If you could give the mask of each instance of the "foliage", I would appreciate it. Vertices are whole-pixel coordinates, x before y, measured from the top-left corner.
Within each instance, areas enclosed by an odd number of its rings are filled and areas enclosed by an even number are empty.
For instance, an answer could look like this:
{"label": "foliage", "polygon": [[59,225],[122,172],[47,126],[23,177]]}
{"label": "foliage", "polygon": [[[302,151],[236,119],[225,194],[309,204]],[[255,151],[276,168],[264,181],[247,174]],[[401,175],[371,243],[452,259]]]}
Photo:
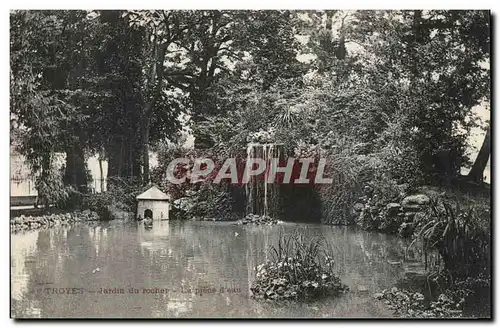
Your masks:
{"label": "foliage", "polygon": [[45,205],[56,204],[67,201],[70,196],[73,192],[73,189],[64,185],[62,177],[57,170],[51,170],[51,172],[46,172],[36,178],[35,182],[35,186],[44,204]]}
{"label": "foliage", "polygon": [[[11,123],[18,139],[16,147],[27,159],[34,173],[50,167],[53,153],[66,152],[68,177],[79,176],[68,183],[78,190],[86,169],[77,167],[85,163],[85,155],[100,152],[108,162],[108,177],[140,177],[142,139],[138,135],[144,131],[140,119],[144,101],[150,91],[142,88],[142,70],[148,59],[142,52],[145,47],[144,30],[131,25],[126,17],[121,17],[121,11],[13,11],[11,17]],[[174,136],[179,128],[177,119],[182,101],[174,97],[167,97],[162,94],[150,118],[152,134],[147,143]],[[75,155],[79,159],[71,162]]]}
{"label": "foliage", "polygon": [[[433,180],[446,180],[448,175],[456,176],[459,172],[460,166],[466,163],[467,159],[464,154],[465,137],[475,120],[467,120],[472,107],[489,98],[489,70],[483,65],[489,61],[489,13],[482,11],[423,11],[416,10],[397,12],[374,12],[368,11],[355,13],[360,21],[353,33],[361,32],[363,41],[371,43],[368,47],[380,60],[374,68],[389,78],[385,81],[374,81],[376,89],[382,87],[389,92],[386,96],[389,101],[405,111],[404,117],[396,116],[401,122],[400,142],[414,147],[413,154],[416,158],[417,168],[416,172],[421,175],[420,183]],[[450,156],[442,163],[436,162],[436,154],[445,150],[450,150]],[[372,25],[364,25],[363,21],[370,21]],[[375,38],[381,42],[373,42]]]}
{"label": "foliage", "polygon": [[446,273],[452,277],[461,279],[470,276],[476,276],[482,273],[488,273],[490,269],[489,265],[490,261],[490,248],[491,248],[488,216],[478,215],[477,207],[474,203],[466,204],[443,202],[433,200],[431,204],[428,208],[420,217],[416,239],[422,239],[424,246],[424,252],[434,248],[438,250],[444,262]]}
{"label": "foliage", "polygon": [[426,300],[423,294],[406,290],[401,290],[395,287],[394,287],[389,290],[384,290],[380,293],[375,294],[374,297],[379,300],[383,300],[394,312],[397,315],[407,318],[454,318],[462,316],[462,311],[463,301],[459,299],[457,301],[453,299],[446,294],[440,294],[437,300],[432,301]]}
{"label": "foliage", "polygon": [[173,217],[181,219],[232,221],[236,220],[242,216],[242,212],[235,208],[235,202],[227,185],[209,184],[201,184],[198,188],[192,188],[183,196],[173,202],[172,207],[174,213]]}
{"label": "foliage", "polygon": [[[13,144],[21,154],[25,156],[33,174],[38,176],[38,185],[44,192],[55,193],[49,189],[52,181],[59,178],[51,175],[58,173],[52,169],[55,152],[63,152],[79,140],[80,134],[74,128],[82,123],[84,116],[78,109],[75,100],[79,92],[70,83],[69,73],[74,62],[80,55],[78,51],[69,50],[79,38],[80,23],[84,15],[82,11],[61,11],[57,12],[43,11],[12,11],[11,16],[11,55],[10,59],[11,123],[12,130],[15,130]],[[65,197],[49,197],[53,202]]]}
{"label": "foliage", "polygon": [[129,218],[135,213],[137,207],[136,196],[142,192],[144,188],[137,184],[130,183],[126,180],[118,178],[114,178],[112,182],[112,187],[104,193],[92,194],[86,196],[84,202],[84,207],[89,209],[98,213],[102,220],[105,220]]}
{"label": "foliage", "polygon": [[408,318],[445,318],[466,317],[472,314],[476,315],[481,312],[489,316],[490,310],[490,301],[488,294],[491,287],[491,276],[481,274],[475,277],[467,277],[466,279],[450,282],[444,275],[439,275],[431,280],[435,281],[443,279],[437,287],[435,296],[425,295],[417,291],[402,289],[395,287],[388,289],[374,295],[375,299],[382,301],[386,304],[398,315]]}
{"label": "foliage", "polygon": [[279,300],[284,299],[307,299],[341,293],[347,290],[347,286],[343,285],[334,270],[334,261],[326,250],[323,240],[316,238],[310,239],[299,233],[288,235],[280,235],[277,246],[271,246],[268,252],[270,259],[256,268],[256,279],[253,283],[251,289],[254,297],[261,299]]}
{"label": "foliage", "polygon": [[[222,149],[218,153],[214,149],[204,150],[199,150],[187,149],[174,144],[160,144],[158,147],[158,166],[152,171],[152,181],[161,188],[165,190],[175,199],[171,206],[174,213],[173,217],[185,219],[202,219],[227,220],[235,220],[243,216],[243,205],[239,203],[238,199],[239,188],[230,185],[224,181],[218,184],[207,182],[190,183],[191,172],[196,158],[211,158],[219,168],[226,159],[232,156],[227,150]],[[176,158],[186,158],[190,161],[189,165],[182,168],[182,173],[187,179],[186,183],[176,184],[169,183],[167,176],[167,168],[169,163]]]}
{"label": "foliage", "polygon": [[[253,137],[267,135],[266,142],[281,143],[287,155],[305,151],[328,159],[328,173],[334,178],[334,185],[316,188],[325,223],[340,223],[367,183],[384,188],[381,193],[391,192],[390,186],[408,184],[410,189],[422,184],[449,184],[469,161],[465,153],[466,137],[477,121],[472,117],[472,107],[489,99],[490,24],[488,11],[413,10],[409,11],[250,11],[218,10],[212,11],[136,10],[129,11],[16,11],[11,14],[11,120],[19,140],[18,147],[36,172],[50,172],[54,152],[67,153],[67,177],[85,174],[81,166],[86,155],[98,152],[108,161],[108,177],[142,179],[143,184],[149,181],[149,146],[174,141],[181,133],[180,113],[188,114],[184,128],[190,125],[197,148],[210,148],[209,154],[222,158],[241,153]],[[219,197],[230,203],[227,191],[216,191],[217,197],[210,196],[211,191],[203,190],[209,208]],[[152,173],[155,181],[166,186],[163,173],[167,162],[160,157],[160,168]],[[79,179],[67,179],[66,183],[79,190]]]}

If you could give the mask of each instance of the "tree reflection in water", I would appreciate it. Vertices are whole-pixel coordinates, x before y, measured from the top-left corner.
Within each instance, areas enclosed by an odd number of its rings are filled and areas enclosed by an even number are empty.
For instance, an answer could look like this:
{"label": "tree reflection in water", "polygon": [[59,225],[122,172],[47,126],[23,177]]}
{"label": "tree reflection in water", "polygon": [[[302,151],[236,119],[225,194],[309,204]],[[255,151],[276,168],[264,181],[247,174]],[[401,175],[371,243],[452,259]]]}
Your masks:
{"label": "tree reflection in water", "polygon": [[[273,226],[241,226],[233,223],[157,221],[152,229],[147,230],[139,223],[113,222],[92,227],[83,225],[12,235],[12,264],[13,314],[17,317],[250,317],[391,317],[391,312],[382,304],[373,301],[372,295],[382,289],[391,287],[404,277],[406,272],[425,270],[419,252],[405,253],[406,241],[386,235],[361,231],[352,228],[302,224],[285,224]],[[298,229],[307,236],[324,236],[335,257],[336,267],[343,281],[352,290],[344,296],[307,303],[267,304],[253,300],[250,296],[249,286],[255,277],[254,267],[266,260],[266,250],[278,240],[280,231],[290,233]],[[77,287],[86,290],[83,294],[67,295],[41,293],[42,288],[54,288]],[[126,294],[97,294],[101,288],[116,288],[124,288]],[[169,293],[144,293],[145,288],[169,289]],[[200,288],[214,288],[216,292],[197,292]],[[233,292],[219,292],[221,288],[234,288]],[[135,288],[139,293],[129,293],[129,288]]]}

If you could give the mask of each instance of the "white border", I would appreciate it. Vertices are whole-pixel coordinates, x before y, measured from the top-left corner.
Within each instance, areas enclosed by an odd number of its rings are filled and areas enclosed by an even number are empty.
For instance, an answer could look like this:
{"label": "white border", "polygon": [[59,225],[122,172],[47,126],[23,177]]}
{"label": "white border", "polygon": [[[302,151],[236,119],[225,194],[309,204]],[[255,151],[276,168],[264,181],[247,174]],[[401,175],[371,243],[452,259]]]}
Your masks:
{"label": "white border", "polygon": [[[105,1],[99,0],[75,1],[47,1],[39,2],[33,1],[20,0],[16,1],[4,1],[0,4],[2,8],[1,15],[1,63],[0,68],[2,117],[0,128],[2,135],[0,142],[1,152],[3,160],[0,160],[1,210],[3,223],[0,229],[2,233],[0,253],[2,266],[1,276],[2,288],[0,308],[2,327],[10,327],[15,324],[9,317],[10,305],[9,272],[10,262],[7,266],[9,258],[9,189],[10,183],[7,173],[10,172],[8,156],[9,152],[9,32],[9,9],[115,9],[119,8],[136,9],[157,9],[161,8],[182,9],[320,9],[328,8],[343,9],[412,9],[416,8],[427,9],[492,9],[493,14],[496,14],[494,38],[494,54],[498,54],[498,26],[499,2],[479,0],[471,1],[402,1],[388,0],[373,2],[356,0],[331,2],[314,0],[300,1],[282,1],[258,0],[237,2],[229,0],[205,1],[185,0],[176,2],[164,1],[152,1],[144,0],[140,1],[122,0]],[[438,327],[444,324],[453,325],[457,322],[387,322],[369,322],[381,325],[405,325],[409,323],[424,324],[428,327]],[[366,322],[349,322],[318,321],[314,322],[343,327],[347,325],[360,326]],[[254,324],[263,325],[281,326],[288,325],[295,322],[253,322]],[[80,322],[79,325],[98,327],[105,326],[99,322]],[[494,132],[495,154],[500,143],[500,133]],[[160,324],[177,325],[196,324],[181,322],[155,322]],[[499,268],[495,268],[494,287],[498,285]],[[498,242],[495,242],[495,264],[498,264]],[[500,223],[495,214],[495,236],[498,236],[498,227]],[[144,322],[122,322],[127,325],[142,326]],[[494,313],[498,315],[499,300],[495,297],[495,306]],[[497,189],[494,202],[500,205],[500,195]],[[38,322],[37,325],[48,326],[54,324],[53,322]],[[498,95],[498,84],[495,84],[495,95]],[[211,322],[217,325],[224,324],[224,321]],[[245,325],[252,324],[247,322],[238,322],[237,324]],[[494,102],[492,109],[496,107],[498,101]],[[498,162],[496,155],[492,163]],[[309,324],[309,322],[299,322],[294,323]],[[226,324],[235,324],[235,322],[227,322]],[[495,127],[499,123],[496,118]],[[499,74],[496,68],[495,73]]]}

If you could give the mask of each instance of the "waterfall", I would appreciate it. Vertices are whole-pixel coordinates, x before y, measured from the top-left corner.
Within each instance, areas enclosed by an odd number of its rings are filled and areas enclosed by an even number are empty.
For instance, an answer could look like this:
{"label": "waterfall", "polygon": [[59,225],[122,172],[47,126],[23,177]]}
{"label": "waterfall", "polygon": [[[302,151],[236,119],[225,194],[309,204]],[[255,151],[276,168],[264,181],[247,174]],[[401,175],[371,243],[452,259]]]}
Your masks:
{"label": "waterfall", "polygon": [[268,169],[268,159],[269,161],[268,155],[269,155],[267,150],[268,146],[269,145],[265,144],[263,146],[263,157],[265,162],[266,168],[263,174],[264,174],[264,183],[263,181],[264,187],[264,211],[263,215],[266,216],[268,215],[268,203],[267,199],[268,195],[267,188],[268,190],[268,185],[266,180],[268,172],[267,167]]}
{"label": "waterfall", "polygon": [[247,147],[247,162],[253,158],[261,158],[264,160],[266,167],[265,171],[259,176],[251,176],[249,181],[245,186],[247,205],[247,214],[254,214],[266,216],[271,216],[274,204],[272,201],[276,194],[277,188],[275,184],[269,185],[266,181],[268,177],[272,158],[280,158],[281,154],[279,145],[273,144],[267,144],[249,143]]}
{"label": "waterfall", "polygon": [[[247,214],[252,213],[253,213],[253,208],[251,207],[253,203],[252,200],[253,188],[253,184],[250,180],[245,186],[247,205],[246,204],[247,209],[246,210]],[[247,149],[247,163],[251,157],[252,159],[253,157],[253,149],[254,149],[252,144],[248,144]],[[249,209],[250,206],[250,211]]]}

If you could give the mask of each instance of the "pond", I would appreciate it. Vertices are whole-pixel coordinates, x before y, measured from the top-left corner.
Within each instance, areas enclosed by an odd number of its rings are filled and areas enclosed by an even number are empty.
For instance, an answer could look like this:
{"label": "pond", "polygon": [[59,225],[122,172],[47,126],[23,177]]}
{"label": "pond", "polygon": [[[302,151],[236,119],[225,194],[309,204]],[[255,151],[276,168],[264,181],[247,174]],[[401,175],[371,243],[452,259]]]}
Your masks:
{"label": "pond", "polygon": [[[425,272],[422,255],[416,250],[405,252],[408,241],[382,234],[363,231],[350,227],[285,223],[272,226],[255,226],[216,222],[168,221],[155,222],[153,229],[145,229],[141,223],[112,221],[94,226],[78,225],[16,234],[11,236],[11,312],[15,318],[57,318],[61,317],[110,318],[133,317],[140,318],[161,317],[165,318],[186,317],[197,318],[222,317],[391,317],[392,313],[384,303],[373,300],[373,294],[400,283],[408,278]],[[342,281],[349,286],[350,291],[344,295],[311,302],[293,302],[277,304],[251,299],[249,288],[255,276],[254,267],[266,260],[266,249],[277,242],[281,231],[286,233],[298,230],[309,236],[324,236],[333,251],[337,269]]]}

